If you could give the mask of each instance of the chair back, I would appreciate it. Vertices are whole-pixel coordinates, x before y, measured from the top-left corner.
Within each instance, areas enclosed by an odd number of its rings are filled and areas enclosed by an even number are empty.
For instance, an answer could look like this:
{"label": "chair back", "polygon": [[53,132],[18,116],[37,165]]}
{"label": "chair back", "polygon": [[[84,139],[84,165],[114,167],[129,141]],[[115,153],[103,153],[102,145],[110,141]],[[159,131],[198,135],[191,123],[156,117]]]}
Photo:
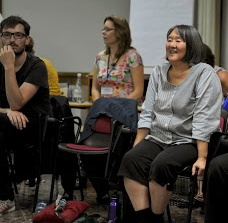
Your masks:
{"label": "chair back", "polygon": [[137,101],[133,99],[121,98],[99,98],[94,102],[92,107],[90,109],[85,121],[85,123],[82,134],[81,133],[80,141],[83,141],[92,134],[95,128],[95,123],[99,116],[106,116],[112,118],[112,121],[117,121],[132,129],[136,130],[137,128],[138,116],[137,105]]}
{"label": "chair back", "polygon": [[92,128],[93,130],[92,134],[88,137],[79,143],[81,144],[89,146],[102,147],[110,147],[111,137],[112,126],[112,122],[110,117],[103,115],[101,115],[97,117],[94,127]]}
{"label": "chair back", "polygon": [[111,118],[107,116],[103,115],[102,115],[98,117],[95,124],[94,131],[96,132],[108,134],[111,134]]}
{"label": "chair back", "polygon": [[[42,148],[42,160],[41,173],[44,174],[49,174],[53,172],[53,168],[55,160],[54,158],[56,153],[59,142],[65,142],[74,143],[76,136],[75,138],[74,124],[75,120],[70,117],[73,117],[68,101],[68,99],[64,96],[50,96],[50,100],[52,108],[53,116],[53,118],[49,117],[46,121],[46,129],[44,138],[42,139],[43,143]],[[77,134],[80,130],[76,132]]]}
{"label": "chair back", "polygon": [[117,121],[115,122],[114,123],[114,130],[112,134],[112,139],[113,137],[111,148],[109,151],[108,157],[106,165],[105,176],[106,179],[113,184],[117,185],[121,183],[121,179],[117,176],[122,159],[125,153],[130,150],[133,146],[136,134],[136,131],[130,129]]}
{"label": "chair back", "polygon": [[[55,118],[59,120],[61,120],[67,117],[72,117],[73,115],[70,108],[68,100],[65,96],[50,96],[50,100],[52,108],[53,116]],[[62,123],[60,135],[60,141],[63,142],[68,142],[74,143],[75,141],[74,122],[72,119],[68,119],[63,123]]]}

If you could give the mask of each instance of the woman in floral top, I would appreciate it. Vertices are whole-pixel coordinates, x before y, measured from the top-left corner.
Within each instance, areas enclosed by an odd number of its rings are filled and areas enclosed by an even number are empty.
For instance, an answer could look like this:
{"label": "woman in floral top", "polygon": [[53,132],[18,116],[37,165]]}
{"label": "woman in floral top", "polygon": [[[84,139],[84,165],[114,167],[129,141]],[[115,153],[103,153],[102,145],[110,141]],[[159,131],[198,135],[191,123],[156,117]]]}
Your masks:
{"label": "woman in floral top", "polygon": [[98,54],[96,57],[96,61],[92,72],[93,76],[92,93],[92,97],[93,101],[101,97],[119,97],[123,98],[123,97],[135,99],[137,100],[142,97],[144,88],[144,75],[142,58],[141,57],[135,48],[131,47],[131,35],[129,25],[127,21],[124,18],[113,15],[112,16],[106,17],[104,21],[104,27],[102,31],[104,42],[106,45],[106,49]]}

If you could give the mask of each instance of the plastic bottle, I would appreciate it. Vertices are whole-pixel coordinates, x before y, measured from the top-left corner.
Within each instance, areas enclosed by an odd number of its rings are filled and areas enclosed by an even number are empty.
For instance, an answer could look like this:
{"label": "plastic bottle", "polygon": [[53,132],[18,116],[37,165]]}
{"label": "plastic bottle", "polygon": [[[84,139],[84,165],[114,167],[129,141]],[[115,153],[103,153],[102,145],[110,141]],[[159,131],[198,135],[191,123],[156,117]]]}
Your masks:
{"label": "plastic bottle", "polygon": [[224,110],[228,111],[228,96],[223,103],[222,106]]}
{"label": "plastic bottle", "polygon": [[79,73],[78,72],[77,77],[76,83],[73,90],[73,95],[72,95],[73,97],[73,101],[77,103],[82,103],[82,90],[81,77],[81,73]]}
{"label": "plastic bottle", "polygon": [[68,200],[69,196],[70,195],[66,194],[59,200],[59,202],[55,209],[56,212],[60,213],[65,209],[67,202],[67,198]]}
{"label": "plastic bottle", "polygon": [[47,202],[43,201],[39,201],[41,202],[38,202],[36,208],[35,209],[35,213],[38,213],[47,207]]}
{"label": "plastic bottle", "polygon": [[111,198],[109,208],[108,221],[109,219],[108,223],[119,223],[120,221],[120,207],[118,195],[116,190],[115,190],[112,195]]}

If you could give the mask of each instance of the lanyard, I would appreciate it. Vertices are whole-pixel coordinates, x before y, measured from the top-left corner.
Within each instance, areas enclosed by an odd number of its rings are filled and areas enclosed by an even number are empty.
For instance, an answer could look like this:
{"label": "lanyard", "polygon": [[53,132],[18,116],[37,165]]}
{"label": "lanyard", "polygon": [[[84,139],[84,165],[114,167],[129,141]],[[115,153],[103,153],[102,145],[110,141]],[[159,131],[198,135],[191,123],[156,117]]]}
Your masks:
{"label": "lanyard", "polygon": [[110,53],[108,57],[107,70],[107,77],[106,75],[107,79],[108,79],[110,75],[110,74],[115,67],[120,57],[119,57],[115,63],[111,65],[113,66],[112,67],[109,72],[109,68],[110,56]]}

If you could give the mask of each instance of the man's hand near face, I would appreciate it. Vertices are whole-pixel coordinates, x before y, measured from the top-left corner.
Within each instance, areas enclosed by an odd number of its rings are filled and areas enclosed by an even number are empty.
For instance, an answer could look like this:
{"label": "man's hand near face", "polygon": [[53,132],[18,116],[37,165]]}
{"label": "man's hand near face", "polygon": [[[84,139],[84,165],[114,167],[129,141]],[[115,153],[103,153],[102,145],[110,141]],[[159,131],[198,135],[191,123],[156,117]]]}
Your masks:
{"label": "man's hand near face", "polygon": [[3,65],[5,69],[5,70],[10,68],[14,67],[15,61],[15,54],[13,50],[12,46],[8,45],[9,46],[4,46],[1,48],[0,55],[0,60]]}

